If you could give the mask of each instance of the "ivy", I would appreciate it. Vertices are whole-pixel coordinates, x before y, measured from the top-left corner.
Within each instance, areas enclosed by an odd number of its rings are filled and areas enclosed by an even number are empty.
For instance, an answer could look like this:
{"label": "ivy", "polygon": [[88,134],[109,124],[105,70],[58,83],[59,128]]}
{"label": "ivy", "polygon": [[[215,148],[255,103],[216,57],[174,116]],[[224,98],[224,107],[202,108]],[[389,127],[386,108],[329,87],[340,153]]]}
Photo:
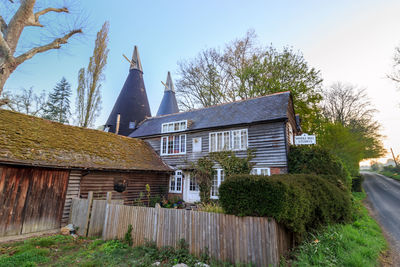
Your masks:
{"label": "ivy", "polygon": [[196,179],[197,182],[199,186],[200,194],[200,198],[201,202],[205,203],[209,203],[210,201],[210,196],[212,180],[213,176],[215,175],[214,162],[206,156],[205,157],[198,159],[197,163],[192,163],[193,172],[192,174]]}
{"label": "ivy", "polygon": [[247,152],[247,156],[243,158],[237,157],[233,151],[228,151],[214,152],[210,153],[210,158],[219,164],[224,170],[226,177],[229,177],[236,174],[250,174],[251,171],[254,165],[251,161],[254,157],[254,150],[248,149]]}

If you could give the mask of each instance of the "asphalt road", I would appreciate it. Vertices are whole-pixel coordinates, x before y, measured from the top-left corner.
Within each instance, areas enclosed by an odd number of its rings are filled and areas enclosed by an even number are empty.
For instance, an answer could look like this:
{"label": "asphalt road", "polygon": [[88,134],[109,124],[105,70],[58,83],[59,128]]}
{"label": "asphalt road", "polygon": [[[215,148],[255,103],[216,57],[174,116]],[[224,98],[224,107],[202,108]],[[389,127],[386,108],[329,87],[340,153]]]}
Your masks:
{"label": "asphalt road", "polygon": [[368,199],[375,213],[380,224],[384,227],[388,234],[394,250],[400,253],[400,182],[376,173],[363,172],[365,179],[363,186],[368,196]]}

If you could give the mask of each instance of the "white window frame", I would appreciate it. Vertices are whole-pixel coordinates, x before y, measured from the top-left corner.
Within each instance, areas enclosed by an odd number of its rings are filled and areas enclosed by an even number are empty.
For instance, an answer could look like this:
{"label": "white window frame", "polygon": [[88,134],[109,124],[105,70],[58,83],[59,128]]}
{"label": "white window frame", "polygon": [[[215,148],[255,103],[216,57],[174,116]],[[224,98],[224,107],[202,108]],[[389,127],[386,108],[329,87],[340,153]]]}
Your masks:
{"label": "white window frame", "polygon": [[[222,131],[218,132],[213,132],[209,133],[209,152],[214,152],[225,151],[230,150],[231,142],[231,135],[230,131]],[[219,144],[218,139],[218,134],[220,134],[222,135],[221,140],[222,141],[221,148],[223,148],[219,150],[218,148]],[[215,150],[213,150],[211,145],[211,141],[213,134],[215,137]],[[227,135],[229,139],[226,145],[225,142],[225,135]]]}
{"label": "white window frame", "polygon": [[[169,185],[169,192],[172,193],[182,193],[183,181],[183,172],[180,170],[176,170],[174,174],[170,176]],[[178,182],[179,180],[179,184]],[[173,178],[175,179],[172,179]]]}
{"label": "white window frame", "polygon": [[[189,184],[188,188],[190,192],[198,192],[200,191],[199,186],[197,182],[196,176],[195,178],[192,174],[189,178]],[[194,188],[194,190],[191,189]]]}
{"label": "white window frame", "polygon": [[[248,129],[239,129],[237,130],[232,130],[231,133],[231,149],[234,151],[239,151],[246,150],[248,147]],[[235,133],[239,133],[239,148],[234,148],[234,137]],[[246,138],[244,146],[242,141],[242,138],[244,132],[246,134]]]}
{"label": "white window frame", "polygon": [[180,120],[182,121],[178,121],[166,123],[162,123],[161,128],[161,133],[168,133],[175,132],[179,132],[187,130],[187,124],[188,126],[187,120]]}
{"label": "white window frame", "polygon": [[214,176],[212,180],[210,196],[211,199],[218,199],[219,189],[219,188],[221,184],[225,179],[225,173],[223,169],[216,169],[216,173]]}
{"label": "white window frame", "polygon": [[[251,175],[262,175],[269,176],[271,175],[271,171],[270,168],[253,168],[251,171]],[[263,172],[266,172],[267,174],[264,173],[263,175]]]}
{"label": "white window frame", "polygon": [[[187,140],[186,134],[182,134],[180,135],[176,135],[162,136],[160,142],[160,155],[164,156],[165,155],[181,155],[186,154],[186,150]],[[174,139],[173,140],[172,147],[172,153],[169,153],[169,146],[168,148],[170,138]],[[176,138],[174,137],[178,137],[179,142],[178,145],[177,143],[179,152],[175,153],[174,154],[175,149],[176,143],[175,144]],[[164,147],[164,143],[165,145],[165,150]],[[165,139],[165,143],[164,141]],[[183,141],[183,145],[182,143]]]}
{"label": "white window frame", "polygon": [[[213,132],[209,133],[209,152],[216,152],[229,150],[236,151],[240,151],[247,150],[248,148],[248,130],[247,128],[245,129],[239,129],[228,131]],[[234,148],[234,135],[239,132],[239,148]],[[219,144],[218,143],[218,134],[222,134],[222,146],[219,146],[223,148],[224,149],[220,150],[218,148]],[[224,135],[228,134],[229,138],[229,142],[228,147],[226,147]],[[214,135],[215,137],[215,148],[212,147],[212,139]],[[242,141],[243,132],[246,135],[245,144]]]}

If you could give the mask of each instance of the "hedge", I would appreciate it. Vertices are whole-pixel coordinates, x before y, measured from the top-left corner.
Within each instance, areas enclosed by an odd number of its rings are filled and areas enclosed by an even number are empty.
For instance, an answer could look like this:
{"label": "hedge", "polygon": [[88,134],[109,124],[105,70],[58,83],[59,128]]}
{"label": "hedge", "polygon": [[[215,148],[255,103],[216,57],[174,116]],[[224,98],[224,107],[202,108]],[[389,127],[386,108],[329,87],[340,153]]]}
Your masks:
{"label": "hedge", "polygon": [[342,190],[326,179],[313,174],[286,174],[282,175],[265,176],[245,175],[239,175],[230,177],[223,182],[219,189],[219,200],[221,205],[226,213],[241,216],[249,216],[272,217],[292,231],[296,233],[302,234],[311,229],[315,229],[322,225],[327,224],[348,221],[351,219],[351,200],[350,195],[347,190]]}
{"label": "hedge", "polygon": [[288,156],[288,169],[289,173],[302,173],[311,174],[326,175],[333,176],[337,176],[340,181],[350,190],[352,184],[350,175],[346,168],[342,162],[338,157],[334,155],[328,150],[324,148],[317,146],[291,146]]}
{"label": "hedge", "polygon": [[359,174],[358,176],[352,178],[352,192],[362,192],[362,184],[364,180],[364,177],[363,176]]}

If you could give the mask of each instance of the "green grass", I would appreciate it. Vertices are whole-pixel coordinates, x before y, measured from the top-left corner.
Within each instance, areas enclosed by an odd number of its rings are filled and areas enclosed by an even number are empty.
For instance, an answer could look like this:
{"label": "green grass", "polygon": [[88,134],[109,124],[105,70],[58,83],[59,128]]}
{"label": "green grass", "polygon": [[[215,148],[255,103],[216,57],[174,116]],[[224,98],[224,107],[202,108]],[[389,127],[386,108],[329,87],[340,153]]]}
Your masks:
{"label": "green grass", "polygon": [[23,242],[19,242],[0,244],[0,267],[8,267],[49,266],[61,267],[72,266],[82,266],[86,267],[105,266],[128,266],[147,267],[156,262],[160,262],[163,267],[172,266],[178,263],[185,263],[189,266],[195,266],[196,263],[201,262],[207,263],[211,266],[219,267],[232,266],[232,264],[219,262],[209,259],[206,252],[198,258],[189,254],[187,244],[182,240],[177,248],[167,247],[157,248],[154,243],[148,243],[142,246],[132,247],[118,240],[112,240],[105,242],[99,239],[79,238],[76,240],[69,236],[55,235],[46,237],[36,238],[29,239]]}
{"label": "green grass", "polygon": [[361,200],[367,196],[363,193],[353,193],[354,199],[354,222],[350,224],[338,224],[328,226],[315,234],[311,234],[309,239],[301,244],[294,253],[295,259],[292,266],[337,266],[360,267],[377,266],[380,254],[387,249],[387,244],[379,226],[374,219],[369,216],[367,209],[363,206]]}
{"label": "green grass", "polygon": [[400,174],[396,172],[386,171],[381,171],[380,174],[381,174],[388,177],[398,180],[400,180]]}

